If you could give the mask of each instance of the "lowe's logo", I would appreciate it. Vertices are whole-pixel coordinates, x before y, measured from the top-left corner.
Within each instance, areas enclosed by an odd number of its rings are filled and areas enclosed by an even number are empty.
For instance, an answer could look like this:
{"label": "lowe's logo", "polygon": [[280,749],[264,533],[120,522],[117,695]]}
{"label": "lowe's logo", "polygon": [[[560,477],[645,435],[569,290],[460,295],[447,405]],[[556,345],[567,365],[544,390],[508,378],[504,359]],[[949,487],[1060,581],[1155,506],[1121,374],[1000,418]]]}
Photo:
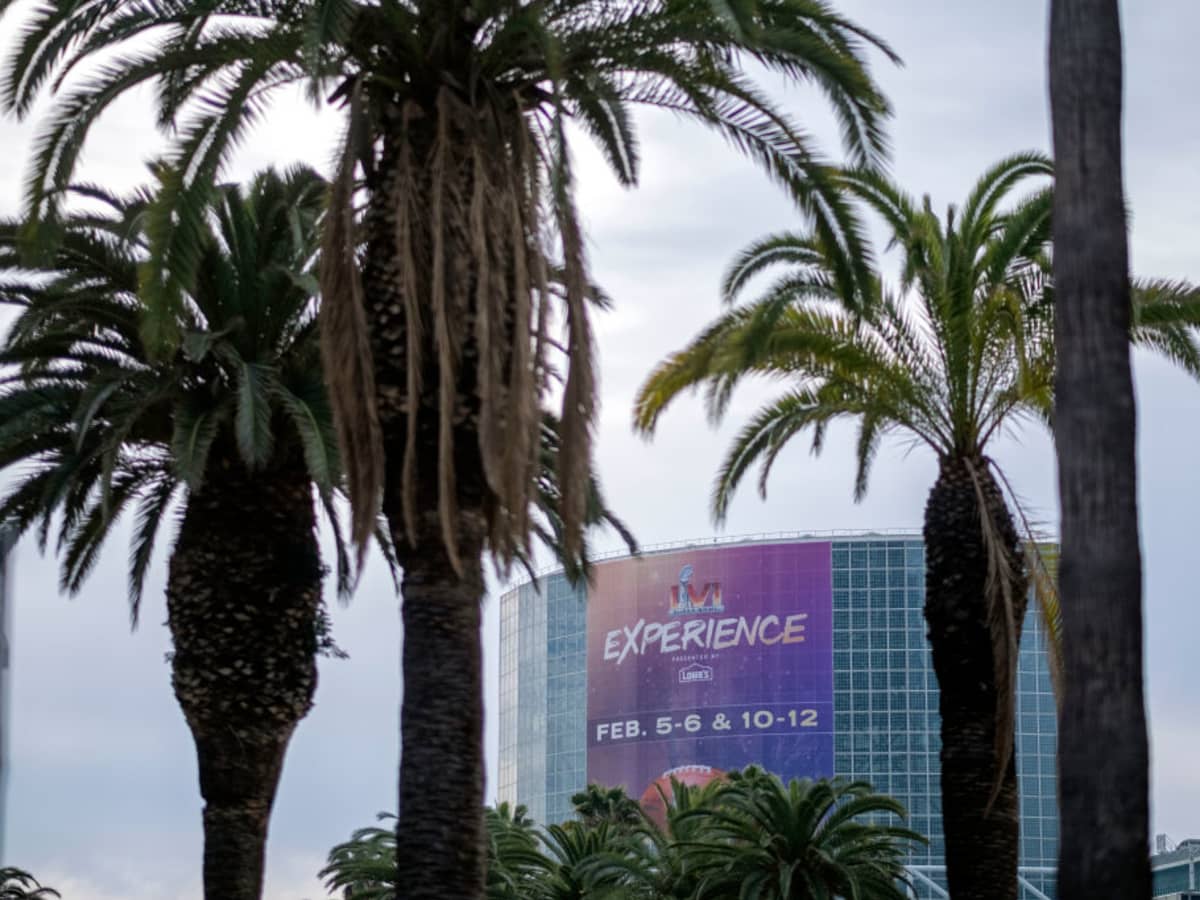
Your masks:
{"label": "lowe's logo", "polygon": [[700,682],[711,682],[713,679],[713,668],[694,663],[679,670],[678,677],[681,684],[695,683]]}

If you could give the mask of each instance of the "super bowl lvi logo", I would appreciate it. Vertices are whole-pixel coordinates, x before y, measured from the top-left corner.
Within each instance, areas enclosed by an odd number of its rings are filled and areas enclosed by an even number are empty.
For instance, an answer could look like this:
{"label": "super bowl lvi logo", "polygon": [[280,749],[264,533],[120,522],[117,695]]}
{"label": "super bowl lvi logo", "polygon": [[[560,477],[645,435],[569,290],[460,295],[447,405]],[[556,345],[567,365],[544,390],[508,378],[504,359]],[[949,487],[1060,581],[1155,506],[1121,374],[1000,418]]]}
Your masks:
{"label": "super bowl lvi logo", "polygon": [[724,611],[721,585],[719,581],[706,583],[702,590],[698,591],[693,583],[694,570],[692,565],[686,564],[681,568],[677,584],[672,586],[669,591],[670,612],[671,616],[699,613],[718,613]]}

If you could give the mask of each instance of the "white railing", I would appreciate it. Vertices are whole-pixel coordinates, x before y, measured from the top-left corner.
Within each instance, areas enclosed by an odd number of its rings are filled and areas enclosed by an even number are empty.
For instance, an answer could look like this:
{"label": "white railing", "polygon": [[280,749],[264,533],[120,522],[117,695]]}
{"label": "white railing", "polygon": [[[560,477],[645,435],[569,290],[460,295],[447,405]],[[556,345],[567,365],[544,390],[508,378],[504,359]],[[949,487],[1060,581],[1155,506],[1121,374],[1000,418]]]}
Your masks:
{"label": "white railing", "polygon": [[[950,898],[947,890],[936,882],[931,876],[938,875],[945,876],[945,865],[910,865],[905,868],[911,877],[913,886],[920,884],[931,890],[937,898]],[[1036,900],[1051,900],[1045,893],[1029,882],[1025,875],[1054,875],[1056,871],[1055,867],[1032,866],[1019,866],[1017,880],[1022,892],[1021,897],[1031,896]],[[911,886],[908,891],[909,897],[915,897],[915,892]]]}

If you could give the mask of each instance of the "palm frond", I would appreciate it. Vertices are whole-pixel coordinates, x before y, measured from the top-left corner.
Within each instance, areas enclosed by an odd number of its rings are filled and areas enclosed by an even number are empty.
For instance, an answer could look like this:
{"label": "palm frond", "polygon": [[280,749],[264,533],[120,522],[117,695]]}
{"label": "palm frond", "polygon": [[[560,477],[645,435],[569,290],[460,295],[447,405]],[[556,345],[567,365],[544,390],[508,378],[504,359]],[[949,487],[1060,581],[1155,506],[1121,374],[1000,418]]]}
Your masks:
{"label": "palm frond", "polygon": [[1132,286],[1133,311],[1132,338],[1135,345],[1150,349],[1169,360],[1194,378],[1200,378],[1200,289],[1190,283],[1160,279],[1136,279]]}
{"label": "palm frond", "polygon": [[180,483],[168,474],[158,478],[142,496],[137,511],[129,556],[129,602],[131,626],[137,628],[146,577],[149,570],[159,529],[174,499]]}
{"label": "palm frond", "polygon": [[[5,371],[0,381],[0,468],[33,464],[0,500],[0,515],[20,530],[35,529],[43,545],[57,519],[64,589],[79,591],[121,511],[136,510],[129,560],[131,617],[136,625],[142,590],[162,520],[175,500],[203,489],[215,454],[222,468],[240,466],[253,471],[286,464],[283,457],[299,458],[325,498],[340,488],[340,466],[328,403],[316,366],[313,267],[323,182],[312,170],[260,174],[246,189],[224,184],[209,193],[213,205],[198,214],[202,232],[197,268],[186,285],[186,305],[175,327],[186,337],[181,352],[165,359],[153,356],[139,334],[145,303],[137,294],[137,270],[149,256],[143,212],[152,200],[143,190],[123,199],[101,189],[81,188],[76,192],[100,201],[104,207],[66,215],[51,256],[32,269],[16,254],[0,260],[0,279],[23,289],[4,298],[21,309],[0,350]],[[16,248],[21,224],[6,223],[0,230],[0,245]]]}
{"label": "palm frond", "polygon": [[357,113],[352,110],[350,127],[345,140],[338,172],[331,187],[328,218],[322,234],[321,283],[323,302],[321,310],[321,350],[345,470],[352,513],[351,540],[358,549],[360,564],[380,509],[384,477],[383,443],[375,397],[374,365],[367,330],[353,206],[354,172],[358,155],[353,120]]}

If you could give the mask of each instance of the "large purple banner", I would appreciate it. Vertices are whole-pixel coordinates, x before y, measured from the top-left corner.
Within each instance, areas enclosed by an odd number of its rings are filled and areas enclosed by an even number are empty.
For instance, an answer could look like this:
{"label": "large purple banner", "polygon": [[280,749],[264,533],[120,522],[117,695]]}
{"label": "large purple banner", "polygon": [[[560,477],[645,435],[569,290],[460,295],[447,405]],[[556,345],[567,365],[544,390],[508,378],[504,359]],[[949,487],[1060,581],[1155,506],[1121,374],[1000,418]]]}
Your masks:
{"label": "large purple banner", "polygon": [[670,776],[697,785],[754,762],[785,778],[833,775],[833,709],[831,544],[822,542],[745,545],[683,551],[597,565],[587,613],[588,743],[588,781],[623,788],[650,807],[659,805],[656,782],[669,792]]}

